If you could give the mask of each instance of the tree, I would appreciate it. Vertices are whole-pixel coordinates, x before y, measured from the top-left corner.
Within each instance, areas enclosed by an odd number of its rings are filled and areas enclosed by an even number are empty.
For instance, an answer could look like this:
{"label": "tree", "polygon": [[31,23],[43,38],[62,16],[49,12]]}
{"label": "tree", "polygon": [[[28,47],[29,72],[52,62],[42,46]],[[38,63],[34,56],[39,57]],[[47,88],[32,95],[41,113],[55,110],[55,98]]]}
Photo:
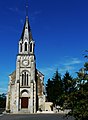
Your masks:
{"label": "tree", "polygon": [[53,89],[54,91],[53,85],[53,81],[49,79],[48,80],[46,86],[47,99],[47,101],[52,102],[54,101],[53,94],[54,96],[54,92]]}
{"label": "tree", "polygon": [[54,106],[55,105],[59,104],[60,100],[60,96],[62,95],[63,91],[63,84],[61,79],[61,75],[57,72],[59,71],[57,69],[51,81],[49,78],[46,85],[46,89],[47,97],[48,101],[53,102]]}
{"label": "tree", "polygon": [[61,78],[61,74],[57,72],[59,71],[57,69],[52,79],[53,80],[54,90],[54,99],[53,103],[57,105],[60,105],[61,103],[61,97],[63,93],[63,83]]}
{"label": "tree", "polygon": [[74,90],[75,88],[75,81],[70,75],[68,71],[67,71],[64,76],[63,79],[63,85],[64,93],[67,94]]}
{"label": "tree", "polygon": [[6,94],[2,93],[4,94],[0,94],[0,108],[5,108],[6,104]]}
{"label": "tree", "polygon": [[66,102],[66,104],[65,108],[69,108],[71,111],[67,114],[73,116],[74,116],[76,120],[87,120],[88,118],[88,76],[87,78],[88,74],[88,70],[86,65],[84,63],[84,68],[80,69],[78,73],[77,71],[77,75],[78,75],[76,79],[76,89],[69,94],[68,93],[67,98],[65,102]]}

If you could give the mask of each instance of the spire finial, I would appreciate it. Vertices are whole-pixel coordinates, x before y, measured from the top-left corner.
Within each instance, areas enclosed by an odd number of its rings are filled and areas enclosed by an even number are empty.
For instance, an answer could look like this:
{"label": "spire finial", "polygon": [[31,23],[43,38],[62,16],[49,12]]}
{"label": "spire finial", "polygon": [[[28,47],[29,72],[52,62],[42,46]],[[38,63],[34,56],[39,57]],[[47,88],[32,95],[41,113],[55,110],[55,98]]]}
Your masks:
{"label": "spire finial", "polygon": [[28,19],[28,0],[26,0],[26,16]]}

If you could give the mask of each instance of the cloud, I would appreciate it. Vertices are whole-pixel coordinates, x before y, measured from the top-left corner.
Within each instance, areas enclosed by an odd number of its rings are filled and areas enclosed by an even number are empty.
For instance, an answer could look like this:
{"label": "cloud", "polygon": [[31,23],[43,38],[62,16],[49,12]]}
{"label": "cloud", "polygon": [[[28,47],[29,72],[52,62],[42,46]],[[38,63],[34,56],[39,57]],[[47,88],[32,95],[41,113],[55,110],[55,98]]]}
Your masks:
{"label": "cloud", "polygon": [[52,72],[56,70],[55,66],[51,67],[52,66],[43,68],[38,69],[46,76],[49,76]]}
{"label": "cloud", "polygon": [[77,58],[68,58],[67,62],[66,60],[64,64],[65,65],[73,65],[82,63],[82,61]]}
{"label": "cloud", "polygon": [[70,66],[62,66],[59,70],[59,72],[63,74],[64,73],[67,71],[72,71],[76,68],[75,67],[68,65]]}
{"label": "cloud", "polygon": [[58,72],[62,74],[60,75],[64,75],[66,71],[68,71],[73,75],[75,75],[75,72],[79,70],[80,68],[78,67],[81,67],[81,63],[84,63],[82,61],[77,58],[71,58],[67,57],[62,60],[64,61],[59,61],[58,64],[54,64],[54,65],[42,68],[38,69],[45,75],[45,80],[46,78],[45,82],[48,78],[51,78],[58,67]]}

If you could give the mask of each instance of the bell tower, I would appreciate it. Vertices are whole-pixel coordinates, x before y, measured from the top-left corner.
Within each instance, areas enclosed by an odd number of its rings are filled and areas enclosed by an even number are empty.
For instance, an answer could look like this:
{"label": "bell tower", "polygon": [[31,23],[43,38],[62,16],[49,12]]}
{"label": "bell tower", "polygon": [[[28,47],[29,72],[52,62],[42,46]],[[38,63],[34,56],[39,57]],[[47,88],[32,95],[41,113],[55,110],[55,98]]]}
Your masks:
{"label": "bell tower", "polygon": [[19,48],[16,60],[16,67],[15,71],[10,74],[9,77],[9,81],[7,97],[6,102],[6,110],[7,112],[16,113],[36,113],[40,108],[43,112],[45,109],[45,100],[44,83],[44,76],[40,71],[36,69],[36,62],[35,55],[34,51],[35,43],[33,39],[31,30],[29,22],[28,13],[28,4],[27,0],[25,1],[27,2],[26,9],[26,14],[25,21],[23,29],[22,34],[19,41],[18,48]]}
{"label": "bell tower", "polygon": [[34,41],[33,40],[31,31],[29,23],[28,16],[26,16],[26,18],[23,30],[20,41],[19,42],[19,54],[26,54],[27,56],[27,54],[31,55],[32,54],[33,56],[34,52]]}
{"label": "bell tower", "polygon": [[35,81],[36,77],[35,78],[36,70],[36,64],[34,51],[34,47],[35,45],[33,40],[31,31],[28,17],[27,12],[26,14],[26,18],[22,33],[21,37],[19,41],[19,51],[17,56],[16,67],[16,82],[17,96],[16,94],[17,98],[16,100],[17,106],[17,111],[25,109],[30,113],[36,113],[36,79]]}

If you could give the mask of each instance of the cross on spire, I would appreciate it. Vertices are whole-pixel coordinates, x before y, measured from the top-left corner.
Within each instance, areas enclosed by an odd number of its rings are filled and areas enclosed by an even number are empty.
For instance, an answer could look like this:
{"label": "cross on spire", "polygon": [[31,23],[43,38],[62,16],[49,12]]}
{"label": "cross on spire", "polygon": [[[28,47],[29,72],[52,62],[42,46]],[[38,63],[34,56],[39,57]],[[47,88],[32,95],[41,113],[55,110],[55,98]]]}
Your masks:
{"label": "cross on spire", "polygon": [[28,17],[28,0],[26,0],[26,17]]}

